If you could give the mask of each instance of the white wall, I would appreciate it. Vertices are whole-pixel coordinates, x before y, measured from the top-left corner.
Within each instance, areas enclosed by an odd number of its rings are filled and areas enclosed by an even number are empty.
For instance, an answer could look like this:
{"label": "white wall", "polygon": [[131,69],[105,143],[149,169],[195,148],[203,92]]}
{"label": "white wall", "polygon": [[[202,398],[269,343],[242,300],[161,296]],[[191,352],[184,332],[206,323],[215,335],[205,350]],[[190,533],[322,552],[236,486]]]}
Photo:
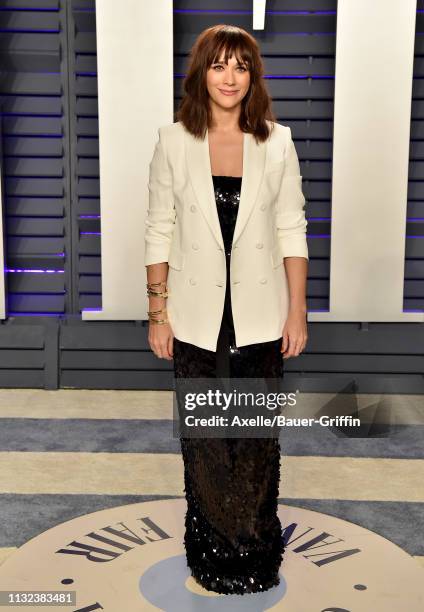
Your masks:
{"label": "white wall", "polygon": [[404,269],[409,149],[416,9],[416,0],[354,0],[338,0],[337,25],[332,194],[330,279],[330,313],[309,313],[309,321],[354,321],[377,322],[424,321],[423,313],[403,313]]}
{"label": "white wall", "polygon": [[147,318],[146,271],[144,264],[144,224],[148,202],[148,180],[149,166],[157,137],[157,127],[173,122],[173,26],[172,1],[148,2],[137,0],[101,0],[96,3],[96,20],[98,80],[100,182],[101,222],[102,311],[83,311],[82,320],[130,320]]}

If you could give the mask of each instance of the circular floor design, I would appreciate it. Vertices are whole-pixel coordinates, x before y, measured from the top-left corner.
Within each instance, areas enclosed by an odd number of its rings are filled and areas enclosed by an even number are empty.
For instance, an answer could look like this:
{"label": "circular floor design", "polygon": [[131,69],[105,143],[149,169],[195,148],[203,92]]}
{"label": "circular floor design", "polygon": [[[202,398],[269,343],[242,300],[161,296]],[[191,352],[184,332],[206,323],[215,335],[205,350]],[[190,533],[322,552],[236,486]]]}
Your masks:
{"label": "circular floor design", "polygon": [[[0,591],[76,591],[76,606],[47,606],[50,611],[94,612],[98,610],[130,612],[164,610],[168,612],[261,612],[266,610],[291,612],[422,612],[424,605],[424,571],[413,558],[395,544],[364,528],[328,515],[291,506],[279,505],[279,516],[290,537],[280,570],[280,584],[266,592],[249,595],[222,595],[206,591],[193,580],[186,565],[183,538],[186,503],[183,498],[134,504],[107,509],[73,519],[48,530],[24,544],[0,566]],[[28,611],[29,606],[12,606],[17,610]]]}

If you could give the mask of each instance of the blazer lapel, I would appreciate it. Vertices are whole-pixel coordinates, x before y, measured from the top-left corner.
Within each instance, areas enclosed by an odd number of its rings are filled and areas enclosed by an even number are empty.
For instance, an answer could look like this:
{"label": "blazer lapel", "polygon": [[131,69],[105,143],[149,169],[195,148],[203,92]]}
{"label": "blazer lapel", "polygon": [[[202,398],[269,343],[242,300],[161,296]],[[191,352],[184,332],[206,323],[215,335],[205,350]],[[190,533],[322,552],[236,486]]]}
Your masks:
{"label": "blazer lapel", "polygon": [[265,159],[267,147],[266,142],[257,144],[253,135],[249,133],[245,133],[243,155],[243,176],[240,195],[239,209],[233,236],[233,244],[236,243],[244,228],[252,211],[257,199],[265,168]]}
{"label": "blazer lapel", "polygon": [[[219,245],[224,250],[224,246],[215,199],[209,151],[208,131],[204,139],[197,139],[184,128],[186,161],[191,183],[199,205]],[[237,241],[249,217],[257,198],[265,166],[266,143],[256,143],[253,135],[244,132],[243,155],[243,175],[237,219],[233,239],[233,245]]]}

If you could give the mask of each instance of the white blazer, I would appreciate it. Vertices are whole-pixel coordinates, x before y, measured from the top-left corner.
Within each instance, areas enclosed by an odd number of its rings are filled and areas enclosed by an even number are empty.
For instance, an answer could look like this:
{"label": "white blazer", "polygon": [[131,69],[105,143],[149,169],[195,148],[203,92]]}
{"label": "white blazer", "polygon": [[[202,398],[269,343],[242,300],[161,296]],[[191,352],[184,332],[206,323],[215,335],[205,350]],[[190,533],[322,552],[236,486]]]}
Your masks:
{"label": "white blazer", "polygon": [[[215,352],[223,313],[226,285],[226,258],[214,193],[209,151],[208,133],[202,141],[191,135],[179,121],[159,128],[158,136],[150,166],[149,187],[149,206],[145,224],[145,265],[168,262],[168,317],[174,336],[178,339]],[[306,238],[305,199],[302,192],[299,162],[289,127],[274,123],[274,129],[266,142],[257,144],[252,134],[244,133],[243,156],[243,175],[238,214],[233,239],[230,270],[231,301],[237,347],[281,338],[289,307],[289,290],[283,258],[294,256],[309,259]]]}

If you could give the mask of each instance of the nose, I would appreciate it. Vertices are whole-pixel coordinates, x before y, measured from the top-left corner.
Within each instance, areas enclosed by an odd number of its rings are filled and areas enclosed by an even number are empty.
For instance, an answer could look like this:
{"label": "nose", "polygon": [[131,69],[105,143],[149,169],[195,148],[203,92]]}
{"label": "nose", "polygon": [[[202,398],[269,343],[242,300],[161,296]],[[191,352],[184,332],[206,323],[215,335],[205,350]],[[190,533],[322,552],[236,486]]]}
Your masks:
{"label": "nose", "polygon": [[229,66],[226,71],[225,78],[225,84],[231,85],[234,84],[235,81],[232,69]]}

